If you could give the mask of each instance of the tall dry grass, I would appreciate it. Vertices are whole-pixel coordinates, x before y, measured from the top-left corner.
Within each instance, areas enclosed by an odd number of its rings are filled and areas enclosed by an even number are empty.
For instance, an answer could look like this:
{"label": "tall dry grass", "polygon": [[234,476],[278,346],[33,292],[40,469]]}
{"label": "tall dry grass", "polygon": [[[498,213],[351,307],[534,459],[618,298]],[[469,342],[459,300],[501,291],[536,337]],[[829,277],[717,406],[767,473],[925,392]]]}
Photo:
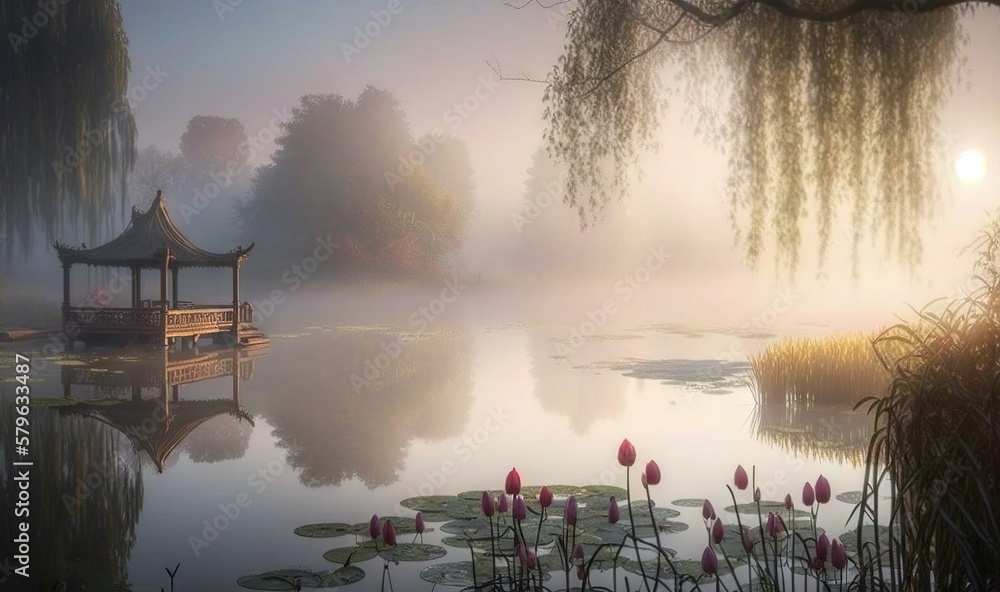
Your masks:
{"label": "tall dry grass", "polygon": [[[872,344],[878,334],[855,333],[831,337],[795,337],[779,340],[749,358],[753,390],[759,404],[767,405],[788,403],[806,407],[814,405],[852,405],[869,396],[879,396],[886,393],[891,381],[891,373],[880,359]],[[897,350],[884,352],[899,357],[905,356],[905,348],[901,342]]]}

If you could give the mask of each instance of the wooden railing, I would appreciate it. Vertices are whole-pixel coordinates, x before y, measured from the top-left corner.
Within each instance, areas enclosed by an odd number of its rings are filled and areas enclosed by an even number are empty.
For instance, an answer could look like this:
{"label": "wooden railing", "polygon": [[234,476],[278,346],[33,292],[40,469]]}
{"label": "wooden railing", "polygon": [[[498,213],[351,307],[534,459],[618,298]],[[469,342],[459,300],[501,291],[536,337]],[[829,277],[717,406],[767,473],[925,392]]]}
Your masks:
{"label": "wooden railing", "polygon": [[97,331],[118,331],[157,332],[162,326],[162,311],[157,309],[108,308],[88,307],[71,307],[66,312],[66,324],[74,324],[82,331],[92,330]]}
{"label": "wooden railing", "polygon": [[[66,310],[65,321],[85,332],[109,332],[160,333],[163,329],[163,310],[159,308],[135,308],[71,307]],[[188,308],[167,310],[166,325],[167,335],[209,333],[228,331],[233,328],[234,312],[232,305],[198,305]],[[243,302],[238,310],[238,323],[251,323],[253,318],[253,307],[247,302]]]}

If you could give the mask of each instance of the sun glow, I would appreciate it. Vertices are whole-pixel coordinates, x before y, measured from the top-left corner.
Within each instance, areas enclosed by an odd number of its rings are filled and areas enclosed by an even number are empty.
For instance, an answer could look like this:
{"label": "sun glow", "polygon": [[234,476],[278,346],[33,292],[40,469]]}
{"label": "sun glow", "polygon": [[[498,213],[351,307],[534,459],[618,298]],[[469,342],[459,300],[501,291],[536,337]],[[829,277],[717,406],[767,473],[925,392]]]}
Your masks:
{"label": "sun glow", "polygon": [[955,171],[958,177],[963,181],[967,183],[977,183],[985,176],[986,170],[986,165],[984,157],[980,152],[973,150],[965,150],[958,158],[955,163]]}

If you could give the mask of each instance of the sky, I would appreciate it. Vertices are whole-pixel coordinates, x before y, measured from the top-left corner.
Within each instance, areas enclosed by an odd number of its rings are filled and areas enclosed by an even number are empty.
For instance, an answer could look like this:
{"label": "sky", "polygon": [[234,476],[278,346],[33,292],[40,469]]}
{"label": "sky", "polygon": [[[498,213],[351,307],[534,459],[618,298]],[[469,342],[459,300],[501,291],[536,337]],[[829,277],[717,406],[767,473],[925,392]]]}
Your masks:
{"label": "sky", "polygon": [[[276,114],[285,113],[306,93],[334,93],[353,99],[368,84],[388,89],[399,99],[416,136],[441,127],[467,142],[475,172],[477,209],[465,254],[484,268],[501,269],[506,255],[499,237],[514,232],[510,220],[523,200],[523,185],[532,153],[543,145],[543,84],[512,80],[497,81],[491,63],[510,77],[544,78],[561,53],[566,16],[564,7],[516,9],[499,0],[174,0],[122,0],[133,70],[131,85],[140,87],[152,71],[161,72],[160,82],[135,103],[140,146],[151,144],[175,151],[188,120],[195,115],[219,115],[241,119],[249,136],[267,140]],[[797,284],[820,307],[846,301],[863,304],[872,298],[919,305],[923,298],[950,293],[969,276],[968,260],[957,263],[959,249],[972,240],[990,212],[1000,204],[996,189],[1000,164],[1000,119],[994,107],[1000,103],[1000,82],[995,75],[1000,57],[1000,11],[983,9],[968,19],[967,76],[941,115],[942,165],[948,168],[963,150],[976,150],[986,159],[987,175],[978,184],[965,183],[952,174],[944,178],[945,196],[927,234],[925,265],[912,278],[871,249],[865,253],[862,283],[849,281],[846,244],[851,228],[841,222],[835,230],[829,277],[823,282],[813,281],[815,262],[807,251]],[[637,236],[667,240],[686,281],[716,284],[758,295],[769,294],[782,279],[767,271],[750,272],[734,248],[726,196],[718,189],[727,171],[721,154],[706,145],[683,118],[684,105],[674,105],[662,121],[662,150],[642,158],[647,177],[621,205],[637,224]],[[272,143],[266,142],[256,161],[266,163]],[[455,105],[473,106],[456,118]]]}

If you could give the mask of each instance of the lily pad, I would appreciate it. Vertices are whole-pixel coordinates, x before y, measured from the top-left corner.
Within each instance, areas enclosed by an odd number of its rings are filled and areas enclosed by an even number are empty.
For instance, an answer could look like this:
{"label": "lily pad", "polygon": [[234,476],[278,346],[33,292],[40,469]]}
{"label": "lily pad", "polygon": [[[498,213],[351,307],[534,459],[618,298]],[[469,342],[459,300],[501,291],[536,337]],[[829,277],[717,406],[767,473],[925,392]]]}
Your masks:
{"label": "lily pad", "polygon": [[511,555],[515,547],[514,542],[512,537],[507,537],[500,539],[496,539],[492,542],[487,539],[470,539],[466,537],[458,536],[448,536],[441,539],[442,544],[450,547],[468,550],[470,546],[474,549],[488,554],[490,553]]}
{"label": "lily pad", "polygon": [[[738,513],[742,515],[758,516],[757,502],[739,504],[737,507],[731,505],[724,508],[724,511],[731,513]],[[781,509],[782,517],[787,519],[788,511],[784,509],[784,502],[760,501],[760,514],[766,515],[766,513]],[[807,518],[811,517],[810,512],[799,509],[793,509],[792,511],[794,518]]]}
{"label": "lily pad", "polygon": [[297,535],[310,538],[329,538],[343,536],[354,533],[352,526],[345,523],[317,523],[305,525],[295,528],[294,533]]}
{"label": "lily pad", "polygon": [[334,563],[345,564],[351,563],[352,564],[363,562],[374,558],[377,554],[374,546],[365,545],[361,546],[357,546],[335,548],[325,552],[323,558]]}
{"label": "lily pad", "polygon": [[447,533],[471,537],[479,537],[490,536],[490,524],[487,519],[479,518],[465,519],[453,520],[440,526],[440,530]]}
{"label": "lily pad", "polygon": [[[647,503],[644,501],[640,503],[633,503],[632,506],[633,519],[636,525],[652,525],[650,514]],[[668,520],[678,517],[682,514],[675,509],[669,508],[654,507],[652,511],[654,517],[657,523],[661,523]],[[621,522],[628,523],[628,507],[623,507],[620,512],[620,518]]]}
{"label": "lily pad", "polygon": [[[870,548],[874,556],[874,543],[877,537],[879,546],[883,553],[887,552],[888,546],[890,542],[890,537],[893,531],[887,526],[880,525],[876,527],[871,525],[864,525],[862,532],[862,544]],[[853,556],[857,556],[858,552],[857,529],[844,533],[838,537],[844,548],[847,553]],[[898,535],[900,529],[896,528],[895,532]]]}
{"label": "lily pad", "polygon": [[325,571],[317,573],[321,578],[321,582],[318,588],[329,588],[347,585],[361,581],[365,576],[365,572],[360,568],[353,565],[347,565],[332,571]]}
{"label": "lily pad", "polygon": [[301,568],[285,568],[248,576],[241,576],[236,583],[242,587],[256,590],[279,591],[294,590],[293,582],[296,577],[300,578],[303,587],[320,587],[323,581],[321,576],[309,570]]}
{"label": "lily pad", "polygon": [[399,502],[402,506],[415,511],[447,515],[453,518],[476,518],[482,514],[481,507],[469,500],[454,496],[433,495],[408,498]]}
{"label": "lily pad", "polygon": [[848,491],[850,492],[845,492],[835,495],[836,499],[842,502],[847,503],[852,505],[856,505],[862,502],[863,498],[863,491]]}
{"label": "lily pad", "polygon": [[[397,534],[412,534],[416,533],[416,524],[414,518],[397,516],[384,516],[379,518],[380,525],[384,526],[386,521],[391,519],[396,530]],[[370,522],[365,522],[349,526],[347,534],[363,535],[365,536],[369,535]]]}
{"label": "lily pad", "polygon": [[[421,579],[429,583],[450,586],[470,586],[484,583],[493,577],[493,564],[489,560],[475,560],[475,567],[472,561],[467,561],[435,564],[424,569],[420,572]],[[475,571],[476,579],[472,577]]]}
{"label": "lily pad", "polygon": [[444,547],[429,544],[415,543],[400,543],[380,552],[379,556],[389,561],[429,561],[441,558],[446,555],[447,551]]}
{"label": "lily pad", "polygon": [[678,507],[693,508],[702,508],[705,500],[704,498],[685,498],[672,501],[671,504]]}

